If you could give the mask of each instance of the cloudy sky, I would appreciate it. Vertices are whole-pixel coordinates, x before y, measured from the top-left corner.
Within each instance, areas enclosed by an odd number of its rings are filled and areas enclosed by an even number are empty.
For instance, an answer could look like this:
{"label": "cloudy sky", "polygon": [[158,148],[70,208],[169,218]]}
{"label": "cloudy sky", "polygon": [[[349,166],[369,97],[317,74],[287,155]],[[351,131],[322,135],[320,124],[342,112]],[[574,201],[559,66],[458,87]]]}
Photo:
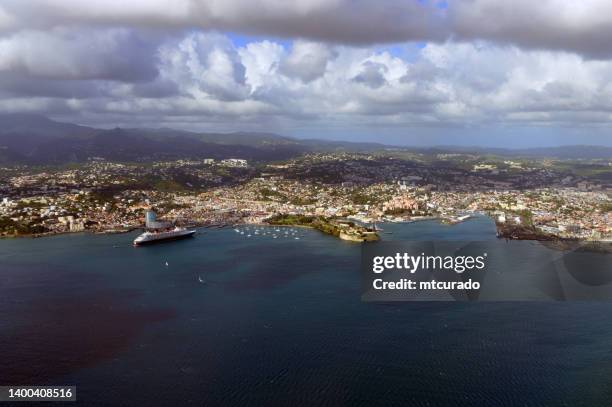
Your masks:
{"label": "cloudy sky", "polygon": [[0,0],[0,112],[40,112],[53,118],[97,126],[158,127],[164,126],[205,131],[270,131],[290,136],[375,141],[407,145],[474,144],[516,147],[567,144],[612,144],[612,2],[605,0],[568,1],[564,0],[457,0],[453,1],[403,0]]}

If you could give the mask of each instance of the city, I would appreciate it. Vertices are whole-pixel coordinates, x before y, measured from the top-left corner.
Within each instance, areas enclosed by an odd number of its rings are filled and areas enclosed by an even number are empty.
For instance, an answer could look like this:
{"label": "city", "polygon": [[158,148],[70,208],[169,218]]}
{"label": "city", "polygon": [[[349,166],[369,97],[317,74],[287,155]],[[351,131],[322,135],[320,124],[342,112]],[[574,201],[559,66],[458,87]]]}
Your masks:
{"label": "city", "polygon": [[[296,215],[321,218],[326,221],[347,220],[366,226],[380,222],[408,222],[435,218],[450,224],[460,222],[475,214],[486,214],[496,221],[500,236],[521,239],[551,239],[610,240],[612,236],[612,211],[611,184],[607,179],[574,174],[568,166],[585,167],[584,163],[494,158],[463,154],[437,154],[433,156],[386,151],[377,153],[312,153],[283,161],[250,163],[243,159],[224,159],[180,160],[139,164],[116,163],[95,156],[89,162],[68,167],[5,167],[1,169],[0,233],[4,236],[26,236],[88,231],[103,233],[129,231],[143,226],[144,211],[151,208],[167,220],[187,225],[216,226],[265,223],[275,215]],[[596,162],[601,176],[601,168],[612,168],[610,162]]]}

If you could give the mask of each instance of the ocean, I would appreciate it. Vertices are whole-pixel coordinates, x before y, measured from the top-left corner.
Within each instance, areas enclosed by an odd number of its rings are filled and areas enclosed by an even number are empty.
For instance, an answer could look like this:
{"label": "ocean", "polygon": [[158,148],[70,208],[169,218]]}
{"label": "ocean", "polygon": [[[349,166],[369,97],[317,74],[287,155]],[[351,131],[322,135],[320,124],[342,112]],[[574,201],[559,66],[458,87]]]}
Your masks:
{"label": "ocean", "polygon": [[[612,302],[433,302],[363,303],[360,297],[360,245],[340,240],[305,228],[287,236],[272,229],[247,237],[229,229],[201,229],[194,239],[136,248],[130,246],[135,234],[107,235],[72,234],[38,239],[0,239],[0,385],[76,385],[78,401],[70,406],[149,405],[328,405],[397,406],[474,405],[609,405],[612,401]],[[435,221],[382,225],[384,240],[495,240],[495,226],[486,218],[478,218],[453,226],[442,225]]]}

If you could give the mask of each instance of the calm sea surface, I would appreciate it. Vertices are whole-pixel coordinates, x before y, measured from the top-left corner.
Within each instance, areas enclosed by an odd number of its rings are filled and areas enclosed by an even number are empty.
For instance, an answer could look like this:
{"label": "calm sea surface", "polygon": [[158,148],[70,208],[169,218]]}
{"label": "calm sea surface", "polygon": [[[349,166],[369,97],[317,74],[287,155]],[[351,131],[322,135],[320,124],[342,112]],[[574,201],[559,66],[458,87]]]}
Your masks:
{"label": "calm sea surface", "polygon": [[[68,235],[49,238],[0,240],[0,384],[76,384],[78,402],[69,405],[95,406],[118,405],[350,405],[549,405],[610,405],[612,401],[612,302],[470,303],[412,303],[378,304],[360,302],[359,247],[305,228],[293,236],[254,235],[249,238],[230,229],[204,230],[193,239],[140,248],[130,246],[135,234],[102,236]],[[487,219],[479,218],[451,227],[429,221],[410,224],[383,225],[385,240],[417,239],[494,240],[494,225]]]}

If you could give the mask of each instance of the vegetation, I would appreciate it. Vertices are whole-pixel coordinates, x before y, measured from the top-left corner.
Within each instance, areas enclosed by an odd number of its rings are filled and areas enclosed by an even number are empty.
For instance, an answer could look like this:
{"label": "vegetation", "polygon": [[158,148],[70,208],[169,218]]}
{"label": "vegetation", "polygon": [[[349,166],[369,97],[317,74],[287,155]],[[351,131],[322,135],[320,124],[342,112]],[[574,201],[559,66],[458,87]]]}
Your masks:
{"label": "vegetation", "polygon": [[331,219],[321,216],[292,215],[286,214],[281,214],[270,217],[267,222],[272,225],[301,226],[312,227],[322,232],[333,236],[340,237],[341,233],[351,235],[355,235],[357,238],[364,233],[369,231],[367,229],[352,222],[344,222],[340,223]]}
{"label": "vegetation", "polygon": [[364,194],[360,192],[353,192],[355,193],[351,194],[350,198],[353,203],[354,204],[358,205],[362,205],[371,204],[372,202],[372,198],[368,195]]}
{"label": "vegetation", "polygon": [[19,222],[14,221],[7,217],[0,217],[0,235],[26,235],[42,233],[48,231],[41,225],[27,224]]}
{"label": "vegetation", "polygon": [[154,189],[158,191],[171,192],[183,191],[184,187],[180,184],[175,181],[167,180],[160,180],[154,184]]}
{"label": "vegetation", "polygon": [[396,208],[392,209],[389,209],[384,211],[384,215],[398,216],[406,214],[409,214],[410,212],[409,210],[402,208]]}
{"label": "vegetation", "polygon": [[289,202],[293,205],[300,206],[311,205],[317,202],[317,200],[313,198],[304,198],[297,196],[292,198]]}
{"label": "vegetation", "polygon": [[524,210],[517,211],[517,215],[520,217],[521,221],[522,224],[526,226],[532,226],[533,224],[533,215],[531,211],[526,209]]}
{"label": "vegetation", "polygon": [[287,197],[283,194],[277,191],[267,188],[261,188],[259,191],[260,195],[261,195],[263,200],[277,200],[286,201]]}
{"label": "vegetation", "polygon": [[604,202],[606,203],[602,203],[600,206],[601,211],[605,213],[608,212],[612,212],[612,202]]}

